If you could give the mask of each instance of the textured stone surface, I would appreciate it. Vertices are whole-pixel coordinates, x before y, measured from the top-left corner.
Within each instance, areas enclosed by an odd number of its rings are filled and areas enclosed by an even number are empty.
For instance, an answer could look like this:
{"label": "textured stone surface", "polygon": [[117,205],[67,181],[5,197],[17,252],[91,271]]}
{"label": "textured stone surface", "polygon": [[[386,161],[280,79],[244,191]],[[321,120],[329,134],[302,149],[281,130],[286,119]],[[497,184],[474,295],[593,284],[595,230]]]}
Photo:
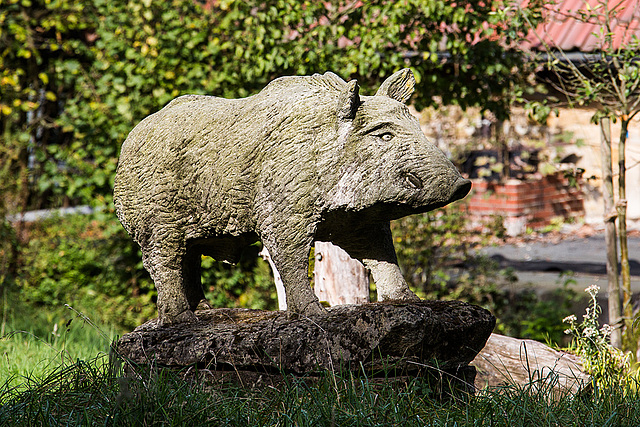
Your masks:
{"label": "textured stone surface", "polygon": [[370,269],[381,300],[416,299],[399,270],[388,221],[440,207],[465,196],[471,187],[445,156],[424,134],[404,103],[413,93],[415,82],[412,72],[405,68],[385,80],[375,96],[360,96],[357,81],[346,82],[334,74],[277,78],[256,95],[243,99],[223,99],[210,96],[187,95],[176,99],[135,126],[123,144],[114,186],[114,206],[123,226],[142,249],[144,267],[150,272],[157,289],[160,321],[165,324],[196,319],[192,311],[206,303],[200,282],[201,253],[218,260],[236,262],[243,247],[260,239],[269,252],[284,283],[288,309],[307,315],[324,311],[307,281],[309,254],[315,240],[328,241],[339,246]]}
{"label": "textured stone surface", "polygon": [[244,371],[276,374],[283,372],[298,375],[313,375],[325,371],[339,371],[345,369],[361,374],[363,368],[371,373],[385,366],[393,366],[405,374],[424,370],[428,367],[435,367],[448,372],[463,371],[484,345],[495,324],[495,319],[487,310],[457,301],[423,301],[412,303],[393,302],[340,306],[329,309],[327,314],[313,315],[308,317],[288,314],[281,311],[274,312],[243,309],[216,309],[196,311],[199,322],[159,327],[157,319],[148,322],[122,337],[117,346],[119,354],[138,364],[156,364],[178,368],[194,365],[199,369],[214,372],[240,373]]}

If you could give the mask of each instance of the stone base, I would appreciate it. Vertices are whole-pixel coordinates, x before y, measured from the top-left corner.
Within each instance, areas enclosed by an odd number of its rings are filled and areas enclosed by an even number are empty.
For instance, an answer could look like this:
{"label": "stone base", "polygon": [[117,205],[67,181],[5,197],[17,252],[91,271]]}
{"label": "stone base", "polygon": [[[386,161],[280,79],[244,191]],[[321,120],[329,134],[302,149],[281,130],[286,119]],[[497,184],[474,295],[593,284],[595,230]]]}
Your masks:
{"label": "stone base", "polygon": [[475,368],[468,366],[485,344],[495,326],[495,319],[487,310],[457,301],[423,301],[418,303],[392,302],[330,307],[327,314],[307,317],[290,314],[286,312],[223,308],[195,312],[200,322],[160,327],[155,319],[122,336],[117,345],[118,354],[138,365],[157,365],[180,370],[185,374],[217,382],[233,381],[245,386],[271,385],[285,374],[315,379],[329,372],[365,375],[371,379],[392,377],[397,379],[423,377],[440,384],[459,383],[457,388],[470,389],[475,375]]}

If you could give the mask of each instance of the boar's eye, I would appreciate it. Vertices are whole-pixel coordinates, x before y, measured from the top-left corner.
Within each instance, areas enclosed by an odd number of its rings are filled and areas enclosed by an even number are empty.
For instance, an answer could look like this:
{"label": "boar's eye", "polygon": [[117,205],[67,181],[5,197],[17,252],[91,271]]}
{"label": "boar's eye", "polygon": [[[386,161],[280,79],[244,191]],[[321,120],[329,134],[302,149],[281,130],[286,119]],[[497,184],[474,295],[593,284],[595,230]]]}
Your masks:
{"label": "boar's eye", "polygon": [[386,132],[377,136],[379,137],[379,138],[386,142],[388,142],[392,140],[394,136],[391,132]]}

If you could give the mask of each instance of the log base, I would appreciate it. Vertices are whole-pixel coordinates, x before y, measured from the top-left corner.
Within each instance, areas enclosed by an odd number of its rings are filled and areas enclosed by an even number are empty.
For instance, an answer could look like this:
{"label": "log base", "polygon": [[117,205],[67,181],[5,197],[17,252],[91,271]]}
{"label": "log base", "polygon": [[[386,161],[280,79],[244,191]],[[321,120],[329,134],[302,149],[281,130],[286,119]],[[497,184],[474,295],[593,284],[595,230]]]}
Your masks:
{"label": "log base", "polygon": [[468,365],[484,346],[495,325],[495,318],[487,311],[479,307],[456,301],[423,301],[419,302],[390,302],[330,307],[327,314],[307,317],[284,312],[226,308],[197,311],[198,322],[158,327],[157,319],[147,322],[121,338],[116,347],[117,353],[134,364],[162,366],[182,372],[184,376],[215,383],[232,381],[246,387],[274,385],[281,381],[284,373],[314,381],[327,373],[365,375],[372,381],[390,380],[403,382],[418,377],[428,380],[434,390],[449,388],[472,392],[476,369]]}

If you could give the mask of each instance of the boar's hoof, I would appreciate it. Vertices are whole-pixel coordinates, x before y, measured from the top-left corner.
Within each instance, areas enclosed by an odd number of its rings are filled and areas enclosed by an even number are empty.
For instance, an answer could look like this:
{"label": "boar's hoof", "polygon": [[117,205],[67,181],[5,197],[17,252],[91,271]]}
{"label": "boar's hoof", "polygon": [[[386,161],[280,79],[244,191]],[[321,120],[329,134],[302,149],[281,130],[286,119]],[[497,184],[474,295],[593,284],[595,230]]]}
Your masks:
{"label": "boar's hoof", "polygon": [[421,301],[420,297],[419,297],[414,293],[410,291],[409,292],[403,293],[400,297],[399,299],[405,301],[411,301],[415,302],[416,301]]}
{"label": "boar's hoof", "polygon": [[379,299],[379,301],[389,301],[412,302],[422,301],[416,294],[409,290],[395,292],[391,294],[383,295]]}
{"label": "boar's hoof", "polygon": [[160,324],[161,326],[173,324],[184,323],[191,323],[198,322],[199,320],[192,310],[186,310],[175,316],[163,316],[160,320]]}
{"label": "boar's hoof", "polygon": [[203,298],[198,304],[195,310],[204,310],[213,309],[213,307],[207,300]]}
{"label": "boar's hoof", "polygon": [[288,318],[294,319],[300,317],[318,315],[322,315],[327,313],[327,310],[323,307],[321,303],[316,300],[308,305],[298,312],[292,310],[288,310]]}

